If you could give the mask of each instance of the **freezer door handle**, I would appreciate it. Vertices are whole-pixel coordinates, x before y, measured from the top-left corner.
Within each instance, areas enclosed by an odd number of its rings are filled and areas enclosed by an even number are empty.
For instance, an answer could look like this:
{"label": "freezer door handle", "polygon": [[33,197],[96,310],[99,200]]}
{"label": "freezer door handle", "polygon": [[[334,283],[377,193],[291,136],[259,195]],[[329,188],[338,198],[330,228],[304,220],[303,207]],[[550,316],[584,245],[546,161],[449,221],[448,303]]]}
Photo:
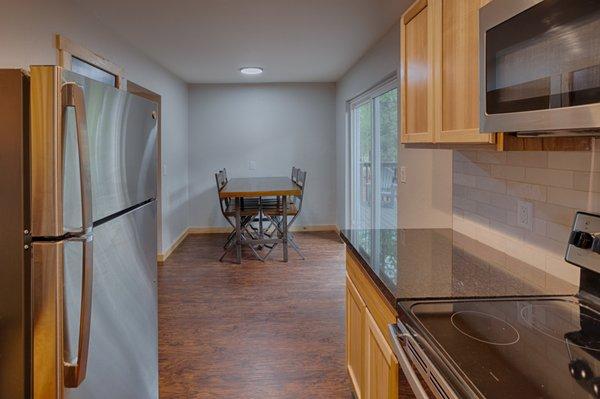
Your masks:
{"label": "freezer door handle", "polygon": [[[62,90],[62,103],[64,108],[71,107],[75,109],[76,129],[76,134],[78,146],[78,153],[80,173],[80,181],[82,208],[82,234],[86,234],[90,232],[93,224],[91,179],[90,154],[88,144],[87,126],[85,104],[83,88],[76,83],[72,82],[63,83]],[[66,134],[67,113],[63,112],[62,130],[63,134]]]}
{"label": "freezer door handle", "polygon": [[64,385],[68,388],[76,388],[82,383],[86,376],[86,372],[89,348],[92,297],[93,275],[93,234],[83,236],[71,239],[77,241],[82,241],[83,245],[81,302],[79,324],[79,332],[77,350],[77,357],[74,363],[64,362]]}

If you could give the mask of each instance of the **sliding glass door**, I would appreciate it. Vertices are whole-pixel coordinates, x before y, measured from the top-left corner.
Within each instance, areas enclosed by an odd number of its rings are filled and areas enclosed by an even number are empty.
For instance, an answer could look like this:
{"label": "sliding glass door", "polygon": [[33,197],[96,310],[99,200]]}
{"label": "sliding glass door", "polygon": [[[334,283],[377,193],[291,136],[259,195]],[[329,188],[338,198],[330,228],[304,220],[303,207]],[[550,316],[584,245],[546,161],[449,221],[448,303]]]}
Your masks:
{"label": "sliding glass door", "polygon": [[350,122],[351,128],[351,223],[353,228],[359,229],[396,228],[397,224],[397,156],[398,142],[397,119],[397,85],[395,80],[381,86],[350,103],[351,114]]}

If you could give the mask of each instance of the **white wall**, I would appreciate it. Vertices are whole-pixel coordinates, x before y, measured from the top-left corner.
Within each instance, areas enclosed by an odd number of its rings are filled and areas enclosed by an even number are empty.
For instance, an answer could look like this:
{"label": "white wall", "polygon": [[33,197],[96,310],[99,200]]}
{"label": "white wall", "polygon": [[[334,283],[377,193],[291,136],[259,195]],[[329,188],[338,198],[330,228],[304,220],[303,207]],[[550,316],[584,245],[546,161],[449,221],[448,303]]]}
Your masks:
{"label": "white wall", "polygon": [[24,0],[19,1],[3,2],[0,17],[0,68],[17,67],[26,68],[30,65],[39,64],[58,64],[54,42],[54,35],[59,33],[101,55],[124,68],[126,77],[162,96],[163,125],[162,158],[166,168],[166,176],[163,176],[163,249],[168,247],[181,233],[187,227],[188,209],[188,164],[187,160],[188,118],[188,100],[187,87],[185,83],[135,49],[102,25],[76,3],[68,0]]}
{"label": "white wall", "polygon": [[[398,209],[398,227],[405,228],[443,227],[448,228],[452,226],[452,189],[451,185],[452,155],[451,150],[407,148],[401,144],[398,155],[399,165],[407,167],[407,182],[399,186]],[[386,78],[397,73],[399,66],[400,42],[400,25],[396,24],[347,72],[337,84],[336,109],[336,203],[337,211],[336,216],[337,224],[341,227],[347,227],[346,213],[349,208],[349,188],[350,184],[349,167],[349,140],[347,112],[347,102],[373,87]]]}
{"label": "white wall", "polygon": [[[334,225],[335,218],[335,84],[305,84],[216,85],[190,85],[189,125],[190,129],[189,148],[190,192],[190,224],[194,227],[217,227],[226,225],[218,206],[214,174],[219,168],[227,168],[229,177],[274,176],[289,176],[294,165],[308,171],[306,195],[303,209],[295,226]],[[250,160],[256,161],[256,170],[249,170]]]}

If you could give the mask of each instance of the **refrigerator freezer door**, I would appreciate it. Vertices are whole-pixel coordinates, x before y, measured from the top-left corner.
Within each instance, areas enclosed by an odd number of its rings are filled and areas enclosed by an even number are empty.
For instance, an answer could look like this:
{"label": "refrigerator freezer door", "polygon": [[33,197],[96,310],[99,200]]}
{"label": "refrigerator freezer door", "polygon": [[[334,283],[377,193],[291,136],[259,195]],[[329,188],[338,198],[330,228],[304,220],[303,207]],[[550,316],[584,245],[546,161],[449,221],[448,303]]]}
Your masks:
{"label": "refrigerator freezer door", "polygon": [[[152,202],[94,228],[94,270],[89,350],[86,377],[78,388],[65,388],[65,399],[98,399],[103,398],[152,399],[158,398],[157,300],[156,272],[156,204]],[[81,246],[65,244],[65,320],[64,327],[65,361],[75,361],[79,330],[79,319],[81,296]]]}
{"label": "refrigerator freezer door", "polygon": [[[80,156],[77,138],[77,112],[85,116],[91,175],[92,211],[93,220],[97,221],[156,197],[156,164],[157,154],[156,137],[157,133],[156,104],[137,96],[57,67],[42,66],[31,68],[31,123],[32,187],[31,201],[32,213],[32,236],[58,237],[70,232],[83,230],[82,218],[81,177]],[[61,94],[66,84],[77,84],[83,91],[85,113],[63,102]]]}

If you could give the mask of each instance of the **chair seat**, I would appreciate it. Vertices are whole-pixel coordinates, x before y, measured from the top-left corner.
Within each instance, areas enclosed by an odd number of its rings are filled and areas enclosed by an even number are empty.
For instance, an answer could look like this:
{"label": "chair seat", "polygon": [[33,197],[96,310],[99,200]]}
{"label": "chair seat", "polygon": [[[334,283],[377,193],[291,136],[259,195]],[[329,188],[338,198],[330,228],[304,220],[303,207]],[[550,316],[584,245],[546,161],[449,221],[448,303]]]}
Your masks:
{"label": "chair seat", "polygon": [[[283,207],[281,204],[277,205],[276,205],[269,207],[264,208],[263,211],[266,214],[270,216],[282,216],[283,214]],[[289,203],[287,209],[287,215],[289,216],[293,216],[295,215],[299,212],[295,203]]]}

